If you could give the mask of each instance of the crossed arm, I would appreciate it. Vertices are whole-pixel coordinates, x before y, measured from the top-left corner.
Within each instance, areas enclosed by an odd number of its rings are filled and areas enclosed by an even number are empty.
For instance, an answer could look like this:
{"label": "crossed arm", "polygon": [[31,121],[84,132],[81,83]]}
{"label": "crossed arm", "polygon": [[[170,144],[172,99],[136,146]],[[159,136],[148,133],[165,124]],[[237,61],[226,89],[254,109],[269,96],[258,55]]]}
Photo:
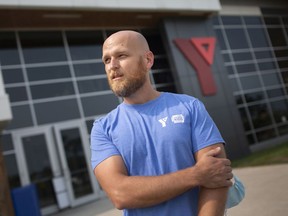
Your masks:
{"label": "crossed arm", "polygon": [[[171,199],[195,187],[201,186],[199,201],[199,215],[213,216],[223,215],[228,187],[232,184],[230,180],[232,177],[231,169],[229,160],[225,158],[225,154],[223,144],[217,144],[200,150],[195,156],[197,161],[196,165],[188,168],[167,174],[158,176],[128,176],[123,160],[120,156],[112,156],[100,163],[94,170],[95,175],[104,190],[117,209],[132,208],[142,208],[158,204]],[[208,210],[212,212],[207,214]]]}

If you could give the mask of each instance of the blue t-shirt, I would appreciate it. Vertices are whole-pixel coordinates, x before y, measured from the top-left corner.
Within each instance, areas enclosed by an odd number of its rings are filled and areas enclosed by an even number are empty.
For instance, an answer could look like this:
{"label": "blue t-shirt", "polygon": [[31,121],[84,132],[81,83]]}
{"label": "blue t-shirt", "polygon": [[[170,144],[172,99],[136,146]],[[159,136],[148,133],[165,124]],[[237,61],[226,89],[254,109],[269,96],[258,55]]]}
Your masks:
{"label": "blue t-shirt", "polygon": [[[123,103],[104,117],[95,121],[91,133],[91,163],[93,169],[104,160],[113,155],[121,155],[126,166],[129,176],[152,176],[166,174],[195,165],[194,153],[210,145],[217,143],[225,143],[219,131],[203,105],[198,99],[187,95],[168,93],[162,93],[159,97],[144,104],[131,105]],[[193,216],[197,216],[198,196],[198,189],[195,188],[173,199],[158,205],[146,208],[124,210],[124,215],[135,216],[173,216],[178,215]]]}

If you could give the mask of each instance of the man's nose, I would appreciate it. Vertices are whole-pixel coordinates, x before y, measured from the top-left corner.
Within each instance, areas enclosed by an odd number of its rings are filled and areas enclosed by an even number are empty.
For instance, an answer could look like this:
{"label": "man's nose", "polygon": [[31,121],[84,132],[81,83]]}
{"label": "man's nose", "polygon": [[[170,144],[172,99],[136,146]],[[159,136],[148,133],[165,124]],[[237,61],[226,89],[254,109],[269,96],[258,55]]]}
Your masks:
{"label": "man's nose", "polygon": [[113,58],[111,58],[110,64],[110,68],[113,69],[120,67],[119,66],[119,61],[117,59]]}

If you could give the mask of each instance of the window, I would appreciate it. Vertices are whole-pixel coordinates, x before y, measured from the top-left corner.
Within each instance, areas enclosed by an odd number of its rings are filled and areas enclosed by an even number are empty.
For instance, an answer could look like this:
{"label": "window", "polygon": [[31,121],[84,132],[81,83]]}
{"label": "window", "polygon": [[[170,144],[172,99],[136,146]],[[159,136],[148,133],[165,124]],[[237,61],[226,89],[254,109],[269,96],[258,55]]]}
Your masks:
{"label": "window", "polygon": [[94,96],[88,97],[84,97],[81,99],[85,116],[101,115],[109,112],[116,107],[119,103],[119,101],[117,97],[112,94],[107,94],[109,95]]}
{"label": "window", "polygon": [[19,34],[24,56],[25,62],[26,64],[33,63],[56,62],[63,61],[67,61],[63,40],[61,32],[55,31],[48,31],[36,32],[20,32]]}
{"label": "window", "polygon": [[248,28],[247,30],[249,35],[252,46],[252,47],[256,48],[265,47],[269,47],[269,45],[266,37],[266,33],[264,29],[265,28]]}
{"label": "window", "polygon": [[243,29],[228,29],[224,30],[226,31],[227,38],[231,49],[245,49],[249,48],[248,43],[246,37],[246,36]]}
{"label": "window", "polygon": [[106,76],[105,68],[103,62],[102,64],[102,61],[98,63],[79,64],[75,64],[73,65],[74,67],[75,75],[78,77],[91,76],[100,75],[104,75]]}
{"label": "window", "polygon": [[11,129],[22,128],[30,126],[33,126],[32,116],[31,111],[29,105],[20,105],[16,106],[11,106],[13,118],[9,124],[8,125],[7,129]]}
{"label": "window", "polygon": [[106,78],[101,78],[103,79],[96,79],[82,80],[77,82],[78,84],[79,92],[81,93],[94,92],[101,91],[105,91],[110,90],[110,88],[108,84],[108,82]]}
{"label": "window", "polygon": [[26,68],[29,81],[50,80],[53,79],[69,78],[71,77],[70,70],[68,66],[69,65],[61,65],[59,66],[52,66],[40,67]]}
{"label": "window", "polygon": [[34,99],[48,98],[55,97],[65,96],[70,95],[74,95],[75,93],[74,88],[72,82],[58,82],[60,83],[56,83],[33,85],[30,86],[32,97]]}
{"label": "window", "polygon": [[80,118],[80,113],[78,107],[78,105],[76,99],[66,99],[66,100],[47,102],[46,102],[34,104],[35,111],[38,123],[39,125],[43,124],[57,122],[74,119]]}
{"label": "window", "polygon": [[16,65],[20,64],[20,60],[18,52],[18,50],[15,33],[13,32],[1,32],[0,37],[0,61],[2,66],[5,65]]}
{"label": "window", "polygon": [[269,16],[221,16],[213,18],[214,30],[218,39],[230,82],[238,109],[246,132],[246,136],[250,145],[254,145],[260,142],[272,139],[277,136],[281,136],[288,133],[288,122],[284,119],[288,111],[286,100],[288,89],[288,54],[287,43],[288,45],[287,11],[283,10],[280,14],[278,10],[274,10],[275,16],[270,13]]}
{"label": "window", "polygon": [[72,60],[78,60],[97,59],[101,59],[102,57],[102,45],[104,41],[103,39],[103,35],[101,31],[67,31],[66,33]]}
{"label": "window", "polygon": [[28,100],[27,92],[26,91],[26,87],[15,87],[11,88],[6,88],[6,91],[9,96],[10,103],[11,102],[25,101]]}
{"label": "window", "polygon": [[24,79],[23,74],[21,69],[2,69],[2,73],[4,82],[5,84],[18,83],[24,82]]}

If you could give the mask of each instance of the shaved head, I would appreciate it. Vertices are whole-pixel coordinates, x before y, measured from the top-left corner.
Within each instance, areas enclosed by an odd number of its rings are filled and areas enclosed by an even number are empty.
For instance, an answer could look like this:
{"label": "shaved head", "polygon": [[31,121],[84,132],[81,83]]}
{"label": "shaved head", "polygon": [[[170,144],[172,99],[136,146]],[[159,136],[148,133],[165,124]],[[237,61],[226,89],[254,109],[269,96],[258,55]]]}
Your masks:
{"label": "shaved head", "polygon": [[[120,40],[123,41],[123,46],[124,45],[128,45],[134,48],[138,51],[146,52],[150,50],[147,41],[143,35],[135,31],[129,30],[122,30],[124,31],[119,31],[109,36],[105,41],[103,45],[103,49],[113,45],[115,42],[116,41]],[[125,42],[128,44],[124,44]]]}

